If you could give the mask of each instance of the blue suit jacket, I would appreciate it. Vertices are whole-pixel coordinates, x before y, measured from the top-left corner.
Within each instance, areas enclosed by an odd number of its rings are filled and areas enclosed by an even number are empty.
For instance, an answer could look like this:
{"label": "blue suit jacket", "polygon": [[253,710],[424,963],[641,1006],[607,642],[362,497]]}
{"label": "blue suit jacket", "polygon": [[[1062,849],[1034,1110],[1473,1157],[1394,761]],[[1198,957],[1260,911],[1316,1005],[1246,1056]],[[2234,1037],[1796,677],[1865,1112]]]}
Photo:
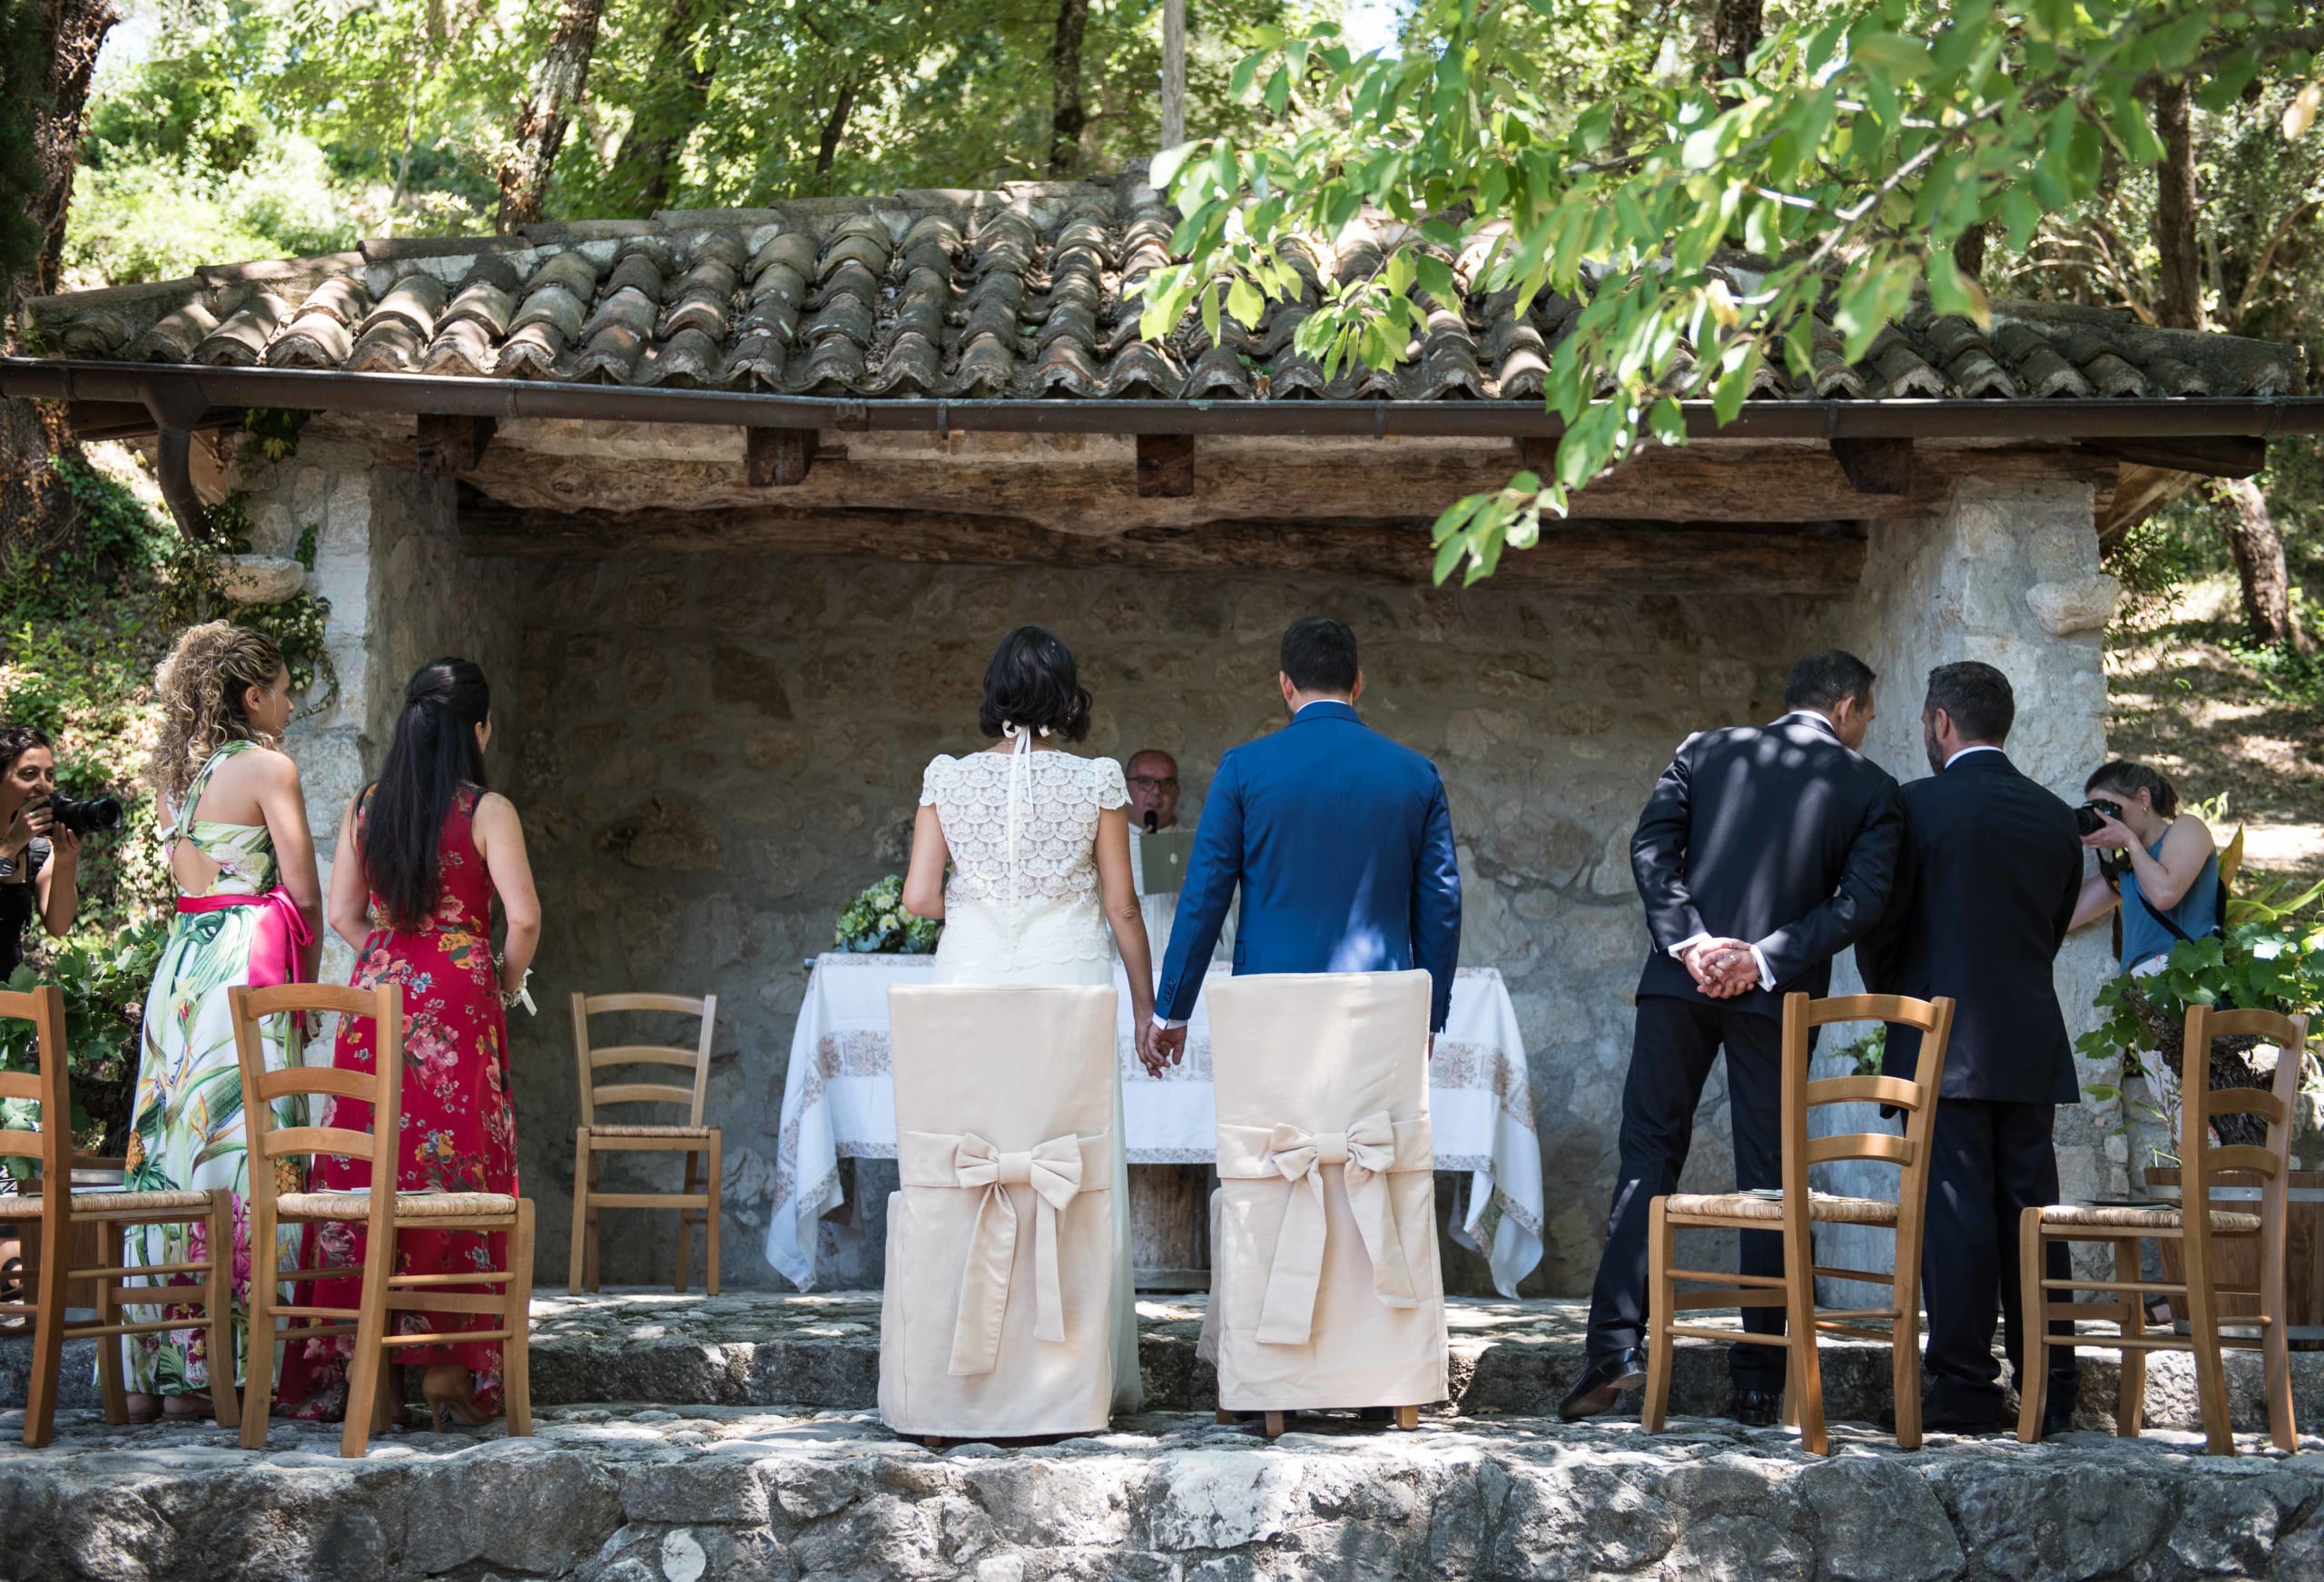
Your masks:
{"label": "blue suit jacket", "polygon": [[1432,762],[1370,730],[1348,704],[1322,701],[1306,706],[1286,728],[1232,750],[1223,759],[1207,795],[1177,911],[1157,1000],[1157,1013],[1174,1021],[1190,1016],[1232,896],[1240,884],[1242,899],[1233,964],[1236,975],[1403,970],[1423,967],[1433,977],[1432,1031],[1445,1024],[1460,943],[1460,881],[1443,780]]}

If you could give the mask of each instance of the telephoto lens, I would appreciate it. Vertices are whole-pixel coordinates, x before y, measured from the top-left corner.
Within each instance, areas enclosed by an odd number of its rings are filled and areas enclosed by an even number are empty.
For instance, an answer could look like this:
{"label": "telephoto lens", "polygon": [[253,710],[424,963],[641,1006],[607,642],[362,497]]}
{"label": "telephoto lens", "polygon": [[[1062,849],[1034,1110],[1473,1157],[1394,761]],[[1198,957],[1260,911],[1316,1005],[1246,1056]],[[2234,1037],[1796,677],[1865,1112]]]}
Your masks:
{"label": "telephoto lens", "polygon": [[122,821],[123,805],[119,800],[107,796],[86,800],[77,800],[54,794],[49,800],[48,806],[56,825],[80,837],[117,829]]}

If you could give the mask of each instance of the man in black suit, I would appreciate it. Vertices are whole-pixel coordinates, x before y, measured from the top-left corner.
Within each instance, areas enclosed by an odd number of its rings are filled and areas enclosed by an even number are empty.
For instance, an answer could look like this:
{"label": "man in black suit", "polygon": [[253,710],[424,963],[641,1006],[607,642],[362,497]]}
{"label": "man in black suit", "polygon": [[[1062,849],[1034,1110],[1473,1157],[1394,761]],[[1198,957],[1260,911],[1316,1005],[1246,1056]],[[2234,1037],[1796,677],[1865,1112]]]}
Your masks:
{"label": "man in black suit", "polygon": [[[1787,680],[1784,717],[1767,726],[1718,730],[1689,737],[1655,786],[1632,839],[1631,861],[1654,945],[1637,990],[1637,1021],[1620,1124],[1619,1175],[1591,1302],[1583,1374],[1559,1409],[1568,1421],[1611,1410],[1621,1391],[1643,1382],[1648,1208],[1652,1198],[1675,1190],[1690,1145],[1694,1113],[1715,1056],[1725,1046],[1738,1187],[1779,1187],[1781,997],[1790,990],[1826,993],[1832,958],[1877,922],[1886,904],[1903,831],[1896,783],[1859,752],[1874,712],[1874,673],[1855,656],[1834,650],[1800,659]],[[1781,1347],[1740,1343],[1730,1348],[1731,1416],[1749,1425],[1772,1424],[1779,1412],[1785,1366]],[[1775,1276],[1783,1268],[1779,1233],[1747,1231],[1740,1236],[1743,1272]],[[1743,1322],[1753,1332],[1781,1333],[1780,1309],[1747,1309]]]}
{"label": "man in black suit", "polygon": [[[1974,662],[1941,665],[1931,673],[1922,720],[1932,776],[1904,787],[1907,837],[1895,892],[1884,920],[1857,949],[1866,986],[1917,997],[1951,997],[1956,1003],[1935,1120],[1923,1258],[1923,1296],[1928,1317],[1926,1428],[1979,1431],[2003,1427],[2004,1397],[1992,1345],[1998,1298],[2009,1356],[2022,1379],[2026,1358],[2017,1240],[2022,1209],[2059,1201],[2053,1130],[2055,1106],[2078,1098],[2067,1027],[2054,990],[2053,963],[2073,917],[2083,875],[2076,823],[2068,804],[2016,770],[2001,751],[2015,713],[2011,683],[1996,668]],[[2050,1348],[2044,1431],[2070,1422],[2078,1394],[2078,1369],[2072,1349]],[[1910,1080],[1917,1066],[1918,1030],[1889,1027],[1883,1071]],[[2068,1276],[2066,1247],[2053,1243],[2048,1278]]]}

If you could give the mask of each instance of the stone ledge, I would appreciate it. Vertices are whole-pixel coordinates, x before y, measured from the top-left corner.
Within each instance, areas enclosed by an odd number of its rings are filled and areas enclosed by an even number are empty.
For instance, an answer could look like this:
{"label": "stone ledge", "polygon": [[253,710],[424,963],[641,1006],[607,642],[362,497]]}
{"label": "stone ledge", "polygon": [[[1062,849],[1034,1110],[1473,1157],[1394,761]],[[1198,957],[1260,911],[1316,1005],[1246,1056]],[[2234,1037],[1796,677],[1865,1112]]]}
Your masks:
{"label": "stone ledge", "polygon": [[84,1412],[65,1415],[55,1445],[31,1452],[14,1443],[21,1414],[0,1412],[0,1572],[15,1582],[89,1577],[309,1579],[571,1577],[576,1582],[690,1582],[711,1577],[1141,1578],[1811,1577],[1922,1582],[1957,1577],[2312,1577],[2324,1573],[2324,1439],[2290,1456],[2201,1457],[2191,1436],[2071,1436],[2040,1446],[1941,1437],[1911,1454],[1844,1429],[1828,1460],[1804,1455],[1787,1433],[1691,1420],[1657,1440],[1624,1424],[1566,1426],[1536,1419],[1433,1420],[1413,1434],[1358,1430],[1343,1420],[1310,1419],[1273,1445],[1202,1417],[1142,1416],[1112,1434],[1026,1447],[959,1446],[940,1454],[892,1438],[867,1413],[740,1409],[642,1410],[597,1406],[547,1409],[526,1441],[490,1430],[386,1435],[359,1463],[337,1459],[335,1429],[278,1421],[265,1452],[245,1452],[214,1426],[110,1430]]}
{"label": "stone ledge", "polygon": [[[625,1400],[743,1407],[784,1401],[842,1409],[876,1406],[880,1311],[878,1292],[835,1292],[785,1295],[753,1291],[680,1297],[664,1289],[536,1297],[532,1351],[535,1400],[544,1403]],[[1570,1301],[1483,1302],[1450,1301],[1452,1409],[1466,1415],[1549,1416],[1581,1371],[1585,1304]],[[1204,1299],[1141,1300],[1141,1363],[1149,1410],[1206,1411],[1216,1401],[1216,1374],[1193,1354]],[[1827,1340],[1821,1354],[1828,1417],[1872,1422],[1890,1406],[1887,1351],[1871,1342]],[[1673,1411],[1708,1415],[1724,1409],[1728,1386],[1721,1346],[1685,1340],[1679,1345],[1671,1394]],[[2192,1430],[2199,1421],[2189,1358],[2158,1354],[2150,1364],[2145,1420],[2154,1427]],[[2084,1351],[2081,1427],[2110,1429],[2120,1376],[2116,1353]],[[2235,1422],[2248,1432],[2265,1425],[2259,1355],[2237,1351],[2227,1358]],[[2324,1427],[2324,1352],[2296,1352],[2293,1369],[2299,1420]]]}

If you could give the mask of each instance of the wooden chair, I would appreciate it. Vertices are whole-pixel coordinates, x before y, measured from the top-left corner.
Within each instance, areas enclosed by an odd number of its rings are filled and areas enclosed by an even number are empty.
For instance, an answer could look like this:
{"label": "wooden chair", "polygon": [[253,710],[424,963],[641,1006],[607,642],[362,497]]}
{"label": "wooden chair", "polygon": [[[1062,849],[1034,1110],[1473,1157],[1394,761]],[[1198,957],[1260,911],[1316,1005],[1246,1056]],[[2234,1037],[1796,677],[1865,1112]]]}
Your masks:
{"label": "wooden chair", "polygon": [[[2287,1235],[2289,1153],[2308,1035],[2308,1018],[2257,1010],[2217,1011],[2199,1005],[2187,1007],[2181,1092],[2181,1202],[2178,1206],[2067,1205],[2026,1208],[2021,1220],[2021,1279],[2028,1298],[2028,1332],[2044,1347],[2083,1344],[2119,1349],[2122,1357],[2116,1424],[2119,1436],[2140,1432],[2148,1351],[2187,1351],[2194,1355],[2198,1401],[2210,1453],[2235,1455],[2221,1352],[2226,1348],[2260,1349],[2270,1435],[2278,1449],[2297,1449],[2287,1323]],[[2214,1038],[2253,1035],[2280,1049],[2272,1088],[2210,1088],[2210,1053]],[[2044,1254],[2052,1243],[2112,1243],[2116,1273],[2112,1281],[2045,1279]],[[2220,1287],[2215,1283],[2216,1238],[2259,1236],[2260,1282],[2257,1291]],[[2141,1242],[2148,1237],[2182,1242],[2183,1282],[2142,1282]],[[2021,1392],[2020,1440],[2030,1444],[2040,1437],[2048,1369],[2029,1360]],[[2258,1214],[2209,1207],[2211,1187],[2230,1173],[2260,1180]],[[2241,1113],[2263,1116],[2268,1127],[2264,1145],[2221,1145],[2211,1140],[2212,1121]],[[2183,1297],[2189,1322],[2186,1338],[2149,1327],[2143,1299],[2152,1292]],[[2119,1332],[2097,1336],[2051,1335],[2049,1321],[2112,1320]],[[2257,1297],[2259,1315],[2221,1318],[2220,1296]],[[2077,1291],[2112,1292],[2112,1302],[2078,1302]],[[2225,1325],[2258,1326],[2258,1337],[2223,1334]],[[2204,1204],[2207,1212],[2188,1217],[2189,1204]]]}
{"label": "wooden chair", "polygon": [[[534,1206],[531,1200],[500,1194],[397,1191],[403,1033],[400,987],[388,982],[370,991],[300,984],[228,990],[243,1089],[253,1270],[241,1443],[250,1449],[264,1446],[271,1401],[274,1343],[351,1332],[355,1338],[340,1454],[360,1459],[373,1426],[384,1426],[389,1411],[386,1363],[389,1348],[447,1343],[444,1334],[390,1334],[392,1312],[483,1313],[498,1318],[498,1327],[449,1337],[462,1342],[502,1341],[504,1405],[510,1436],[531,1434],[527,1346],[534,1247]],[[277,1225],[283,1222],[360,1223],[367,1235],[358,1308],[333,1308],[283,1301],[282,1284],[350,1276],[343,1266],[281,1270],[275,1263]],[[375,1018],[375,1069],[369,1073],[331,1066],[266,1068],[259,1023],[266,1016],[309,1011]],[[507,1233],[505,1269],[405,1276],[394,1273],[397,1231],[404,1225]],[[277,1183],[275,1160],[332,1155],[369,1164],[371,1187],[340,1192],[282,1192]],[[334,1126],[277,1127],[271,1105],[287,1096],[329,1095],[372,1106],[369,1131]],[[501,1286],[499,1294],[434,1287]],[[304,1322],[277,1332],[278,1319]]]}
{"label": "wooden chair", "polygon": [[[1931,1135],[1954,1008],[1952,999],[1862,995],[1815,1000],[1795,992],[1785,997],[1781,1074],[1781,1187],[1779,1194],[1670,1194],[1649,1204],[1649,1368],[1642,1417],[1649,1432],[1665,1426],[1675,1336],[1787,1347],[1786,1417],[1800,1427],[1803,1445],[1815,1454],[1828,1454],[1817,1338],[1823,1331],[1889,1343],[1898,1442],[1907,1449],[1920,1445],[1919,1276]],[[1809,1079],[1810,1030],[1825,1025],[1876,1020],[1917,1027],[1923,1033],[1915,1081],[1883,1075]],[[1673,1232],[1696,1227],[1782,1231],[1785,1263],[1782,1276],[1727,1274],[1673,1267]],[[1896,1234],[1893,1273],[1819,1266],[1813,1256],[1812,1225],[1817,1223],[1856,1223],[1888,1228]],[[1811,1165],[1849,1160],[1894,1163],[1902,1170],[1896,1202],[1812,1194],[1807,1182]],[[1870,1101],[1906,1111],[1905,1134],[1855,1134],[1810,1138],[1808,1113],[1818,1105]],[[1787,1335],[1763,1335],[1680,1324],[1677,1314],[1704,1308],[1782,1307],[1787,1313]],[[1890,1285],[1894,1300],[1875,1310],[1818,1310],[1813,1283],[1817,1277]],[[1680,1292],[1678,1282],[1717,1287]]]}
{"label": "wooden chair", "polygon": [[[36,1235],[25,1237],[30,1302],[0,1304],[0,1313],[30,1320],[33,1348],[23,1440],[27,1448],[44,1447],[52,1438],[64,1341],[96,1337],[101,1400],[107,1422],[127,1422],[120,1336],[201,1329],[206,1331],[213,1409],[219,1424],[232,1428],[238,1421],[233,1385],[231,1274],[233,1226],[231,1194],[224,1189],[74,1194],[69,1186],[74,1165],[92,1162],[72,1150],[64,1011],[61,989],[51,984],[25,993],[0,992],[0,1017],[32,1021],[37,1040],[38,1073],[0,1073],[0,1098],[37,1101],[41,1108],[39,1131],[0,1130],[0,1155],[39,1157],[41,1192],[19,1196],[17,1211]],[[123,1229],[129,1225],[201,1223],[205,1227],[207,1258],[129,1267],[123,1261]],[[74,1223],[95,1222],[101,1252],[99,1267],[70,1268]],[[94,1281],[96,1322],[74,1324],[66,1320],[68,1282]],[[120,1320],[123,1304],[197,1308],[200,1315],[139,1322]],[[123,1284],[180,1273],[202,1275],[201,1285]],[[166,1291],[166,1304],[151,1301]]]}
{"label": "wooden chair", "polygon": [[[714,1297],[720,1292],[720,1227],[721,1129],[704,1123],[717,997],[636,993],[588,996],[572,995],[581,1122],[577,1127],[568,1291],[598,1289],[598,1211],[607,1208],[676,1208],[680,1215],[674,1289],[686,1291],[695,1223],[706,1229],[706,1292]],[[589,1016],[622,1012],[656,1012],[700,1017],[697,1046],[628,1045],[592,1048],[588,1027]],[[685,1155],[684,1185],[680,1194],[609,1193],[598,1189],[599,1155],[612,1151],[675,1152]],[[596,1119],[596,1105],[638,1103],[687,1105],[684,1124],[608,1124]],[[595,1074],[606,1066],[659,1065],[691,1069],[690,1087],[636,1080],[597,1086]]]}

